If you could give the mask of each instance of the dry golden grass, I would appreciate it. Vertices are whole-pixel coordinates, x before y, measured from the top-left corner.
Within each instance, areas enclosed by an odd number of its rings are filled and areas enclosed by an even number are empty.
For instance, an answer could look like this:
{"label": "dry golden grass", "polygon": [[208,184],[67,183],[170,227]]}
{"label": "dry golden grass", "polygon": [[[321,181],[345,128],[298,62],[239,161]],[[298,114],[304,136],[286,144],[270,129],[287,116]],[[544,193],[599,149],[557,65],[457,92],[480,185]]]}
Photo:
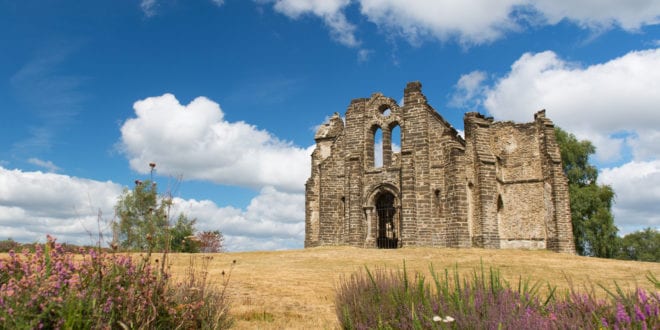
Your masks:
{"label": "dry golden grass", "polygon": [[[393,250],[363,249],[344,247],[322,248],[272,252],[254,252],[214,254],[209,269],[211,282],[221,284],[223,279],[222,271],[228,271],[233,260],[237,262],[232,272],[228,290],[231,301],[231,313],[234,317],[237,329],[329,329],[338,327],[334,306],[334,289],[340,279],[367,266],[373,268],[402,269],[404,259],[410,273],[417,271],[427,274],[431,263],[437,272],[457,266],[460,273],[467,274],[480,267],[481,260],[485,266],[499,269],[502,276],[511,283],[517,283],[519,277],[553,285],[566,290],[571,285],[566,278],[570,278],[573,287],[582,291],[595,287],[598,294],[605,295],[597,283],[613,289],[615,280],[623,289],[631,289],[637,286],[655,290],[644,276],[650,272],[660,279],[660,263],[635,262],[573,256],[545,251],[420,248],[408,248]],[[191,256],[202,257],[200,255],[175,254],[170,256],[172,271],[176,276],[184,275]]]}

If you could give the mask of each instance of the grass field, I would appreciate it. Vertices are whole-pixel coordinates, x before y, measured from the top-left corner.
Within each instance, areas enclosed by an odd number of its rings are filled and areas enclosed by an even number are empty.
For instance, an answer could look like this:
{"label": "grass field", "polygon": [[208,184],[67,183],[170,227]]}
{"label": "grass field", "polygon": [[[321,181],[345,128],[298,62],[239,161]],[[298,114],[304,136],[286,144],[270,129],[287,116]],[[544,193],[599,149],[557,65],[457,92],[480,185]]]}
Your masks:
{"label": "grass field", "polygon": [[172,271],[176,277],[184,275],[191,257],[200,258],[212,255],[209,271],[211,281],[219,285],[223,279],[222,271],[228,272],[232,261],[236,260],[229,283],[231,310],[237,329],[330,329],[338,327],[334,306],[334,289],[340,279],[367,266],[371,269],[384,268],[395,270],[403,267],[404,259],[409,272],[419,271],[427,274],[432,263],[437,272],[458,267],[459,272],[467,274],[480,267],[482,261],[485,268],[492,267],[498,269],[503,277],[513,284],[517,283],[519,277],[535,282],[549,283],[562,289],[572,288],[582,291],[594,289],[596,293],[604,297],[605,293],[597,284],[613,289],[615,280],[623,289],[631,289],[637,286],[656,291],[645,277],[650,272],[660,279],[660,263],[635,262],[573,256],[545,251],[422,248],[408,248],[392,250],[364,249],[344,247],[322,248],[269,252],[252,252],[203,255],[174,254],[170,256]]}

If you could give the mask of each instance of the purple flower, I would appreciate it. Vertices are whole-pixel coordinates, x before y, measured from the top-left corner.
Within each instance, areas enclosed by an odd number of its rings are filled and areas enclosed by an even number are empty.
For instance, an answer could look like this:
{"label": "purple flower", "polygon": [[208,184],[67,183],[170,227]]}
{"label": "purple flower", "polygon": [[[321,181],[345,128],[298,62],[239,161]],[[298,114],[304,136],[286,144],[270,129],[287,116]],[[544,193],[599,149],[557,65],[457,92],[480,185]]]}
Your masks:
{"label": "purple flower", "polygon": [[631,320],[624,307],[620,302],[617,302],[617,310],[616,317],[617,323],[630,323]]}
{"label": "purple flower", "polygon": [[109,313],[111,309],[112,305],[112,298],[110,297],[109,296],[106,302],[103,307],[103,312],[105,313]]}
{"label": "purple flower", "polygon": [[640,309],[638,305],[634,305],[635,313],[636,320],[640,321],[644,321],[645,320],[645,316]]}
{"label": "purple flower", "polygon": [[610,327],[609,326],[607,321],[606,318],[602,317],[604,318],[601,318],[601,322],[603,327],[606,328]]}

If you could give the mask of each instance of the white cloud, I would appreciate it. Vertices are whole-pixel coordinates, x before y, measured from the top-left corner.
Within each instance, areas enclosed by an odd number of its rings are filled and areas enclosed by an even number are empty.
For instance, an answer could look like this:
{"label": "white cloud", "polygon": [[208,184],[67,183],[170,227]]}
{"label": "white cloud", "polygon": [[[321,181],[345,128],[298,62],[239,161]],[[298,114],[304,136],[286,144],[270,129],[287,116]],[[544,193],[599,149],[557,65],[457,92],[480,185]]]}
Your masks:
{"label": "white cloud", "polygon": [[450,106],[474,110],[480,105],[480,97],[485,91],[484,81],[486,80],[486,73],[479,71],[475,71],[461,76],[454,88],[455,92],[452,96],[452,98],[449,103]]}
{"label": "white cloud", "polygon": [[57,172],[61,169],[59,167],[55,165],[52,161],[46,161],[36,158],[30,158],[29,160],[28,158],[28,163],[41,167],[45,169],[49,172]]}
{"label": "white cloud", "polygon": [[478,0],[459,1],[443,0],[406,1],[402,0],[360,0],[361,12],[371,21],[391,32],[397,33],[409,39],[414,43],[422,37],[430,36],[443,41],[453,38],[464,44],[478,44],[493,41],[502,37],[505,33],[522,29],[527,24],[535,25],[556,24],[563,20],[569,20],[585,28],[603,30],[618,26],[626,30],[634,31],[645,25],[652,25],[660,23],[660,2],[651,0],[641,0],[634,3],[612,0],[601,1],[597,0],[580,1],[564,0],[504,0],[500,1]]}
{"label": "white cloud", "polygon": [[218,7],[223,5],[224,4],[224,0],[211,0],[213,4],[214,3],[217,7],[218,5]]}
{"label": "white cloud", "polygon": [[461,1],[437,0],[403,1],[395,0],[360,0],[361,13],[371,21],[388,32],[403,36],[413,43],[417,43],[427,36],[443,41],[455,38],[462,43],[475,44],[492,41],[501,37],[504,32],[514,29],[516,25],[510,15],[514,6],[524,3],[520,0],[489,1],[473,0]]}
{"label": "white cloud", "polygon": [[652,25],[660,23],[660,2],[653,0],[620,1],[616,0],[589,0],[585,1],[563,0],[537,0],[531,2],[539,12],[543,13],[544,17],[548,20],[550,24],[555,24],[564,19],[576,22],[584,27],[600,29],[614,26],[619,26],[626,30],[636,30],[645,25]]}
{"label": "white cloud", "polygon": [[272,187],[266,187],[261,190],[260,194],[253,199],[244,211],[230,206],[220,207],[210,200],[189,200],[175,199],[175,213],[182,212],[193,218],[197,218],[197,229],[202,230],[221,230],[225,238],[227,249],[231,251],[264,250],[302,248],[304,239],[305,226],[304,221],[304,194],[298,193],[287,193],[278,191]]}
{"label": "white cloud", "polygon": [[620,234],[625,234],[648,227],[660,229],[660,160],[643,162],[633,161],[618,167],[603,169],[599,176],[599,183],[611,185],[616,194],[613,210],[616,224],[621,230]]}
{"label": "white cloud", "polygon": [[635,31],[646,25],[660,24],[660,2],[652,0],[621,1],[613,0],[589,0],[583,1],[561,0],[467,0],[463,1],[443,0],[418,0],[414,1],[396,0],[256,0],[262,2],[274,2],[275,10],[293,18],[309,14],[322,18],[336,40],[348,46],[354,47],[360,44],[355,37],[356,27],[347,20],[344,11],[350,4],[358,4],[362,15],[388,33],[401,36],[415,45],[427,37],[443,41],[455,40],[464,45],[480,44],[494,41],[502,37],[507,33],[521,30],[528,26],[554,25],[564,20],[568,20],[586,29],[601,31],[617,27],[630,31]]}
{"label": "white cloud", "polygon": [[369,58],[373,52],[372,50],[364,49],[360,49],[358,52],[358,62],[360,62],[360,63],[368,61]]}
{"label": "white cloud", "polygon": [[[101,231],[108,233],[107,221],[112,219],[114,205],[117,197],[122,191],[121,186],[111,182],[102,182],[72,177],[58,174],[37,172],[26,172],[19,170],[10,170],[0,167],[0,239],[12,238],[18,241],[45,241],[45,234],[51,234],[57,237],[60,242],[66,242],[78,244],[92,244],[96,238],[90,238],[90,234],[97,235],[100,227]],[[100,210],[103,217],[102,221],[98,222],[98,214]]]}
{"label": "white cloud", "polygon": [[[115,204],[123,190],[122,186],[109,181],[104,182],[85,179],[58,174],[5,169],[0,166],[0,240],[10,238],[22,242],[44,241],[47,234],[55,236],[59,242],[66,242],[76,244],[96,244],[98,232],[102,231],[107,242],[111,239],[110,221],[113,220]],[[220,230],[225,236],[227,248],[232,251],[272,249],[302,248],[304,237],[304,194],[281,192],[272,187],[264,187],[244,210],[229,206],[219,207],[213,201],[175,198],[172,219],[181,211],[192,218],[197,218],[196,229],[201,230]],[[98,216],[100,210],[102,217],[100,223]]]}
{"label": "white cloud", "polygon": [[157,1],[155,0],[141,0],[140,5],[141,10],[142,10],[145,15],[145,16],[150,17],[154,16],[156,13]]}
{"label": "white cloud", "polygon": [[532,118],[534,112],[540,109],[547,109],[549,117],[559,126],[581,138],[591,140],[597,148],[597,158],[603,161],[614,161],[619,160],[623,146],[631,147],[636,160],[643,160],[659,158],[658,148],[655,137],[660,137],[660,114],[658,107],[660,100],[660,52],[660,48],[642,51],[634,51],[604,63],[596,64],[586,67],[564,61],[551,51],[533,54],[524,54],[511,67],[511,71],[486,92],[484,106],[496,119],[528,121]]}
{"label": "white cloud", "polygon": [[136,102],[134,107],[137,118],[128,119],[121,128],[121,148],[129,159],[131,168],[141,173],[148,173],[148,162],[156,162],[159,173],[173,175],[183,175],[184,179],[195,179],[206,180],[221,184],[257,187],[272,186],[280,190],[295,191],[302,191],[310,170],[310,157],[313,147],[301,148],[280,140],[268,133],[244,122],[229,122],[224,120],[224,115],[218,104],[204,97],[198,97],[187,105],[181,105],[174,95],[167,94],[157,97],[152,97]]}
{"label": "white cloud", "polygon": [[344,45],[351,47],[357,47],[360,43],[355,36],[356,27],[348,21],[342,9],[349,4],[351,0],[274,0],[274,7],[275,10],[291,18],[296,19],[303,15],[313,15],[322,18],[327,27],[329,28],[332,38]]}

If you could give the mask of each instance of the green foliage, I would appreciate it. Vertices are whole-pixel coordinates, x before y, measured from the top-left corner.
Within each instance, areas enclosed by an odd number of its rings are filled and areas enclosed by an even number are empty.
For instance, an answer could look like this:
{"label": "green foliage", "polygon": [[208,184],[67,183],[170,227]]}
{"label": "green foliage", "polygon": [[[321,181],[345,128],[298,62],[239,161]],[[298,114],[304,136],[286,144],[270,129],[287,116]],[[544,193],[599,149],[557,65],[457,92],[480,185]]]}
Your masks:
{"label": "green foliage", "polygon": [[655,262],[660,262],[660,231],[649,227],[643,230],[634,232],[624,236],[621,240],[620,249],[617,258],[628,260],[648,261]]}
{"label": "green foliage", "polygon": [[[195,235],[196,231],[195,227],[196,219],[190,219],[182,213],[178,215],[176,222],[172,226],[169,221],[170,212],[173,202],[171,195],[167,194],[162,196],[158,194],[157,184],[152,180],[141,181],[136,179],[133,190],[125,189],[119,199],[115,209],[116,214],[119,218],[119,222],[113,223],[114,240],[113,247],[118,247],[126,251],[165,251],[195,253],[205,249],[204,241]],[[218,248],[211,252],[219,252],[222,247],[222,234],[218,231],[214,231],[211,237],[217,239]],[[156,164],[150,162],[151,174],[152,179]]]}
{"label": "green foliage", "polygon": [[584,186],[596,183],[598,173],[597,168],[589,163],[589,156],[595,153],[596,149],[589,140],[580,141],[572,134],[568,133],[557,127],[555,130],[556,139],[561,151],[561,155],[564,171],[567,176],[570,183],[576,184]]}
{"label": "green foliage", "polygon": [[131,190],[125,189],[116,206],[115,211],[120,220],[118,224],[115,224],[115,231],[119,245],[123,250],[138,251],[164,251],[170,238],[168,229],[169,225],[169,210],[172,203],[171,198],[159,198],[156,183],[150,180],[144,181],[136,180],[134,188]]}
{"label": "green foliage", "polygon": [[170,229],[171,241],[171,250],[178,252],[193,253],[200,252],[200,247],[194,235],[195,234],[195,230],[194,226],[196,221],[195,219],[189,219],[182,214],[180,214],[174,226]]}
{"label": "green foliage", "polygon": [[618,228],[614,224],[611,209],[615,195],[610,185],[597,185],[598,170],[589,163],[589,156],[595,153],[595,147],[588,141],[579,141],[575,136],[556,127],[555,132],[560,151],[564,170],[568,178],[572,221],[576,250],[581,255],[585,255],[609,258],[615,257],[619,248]]}

